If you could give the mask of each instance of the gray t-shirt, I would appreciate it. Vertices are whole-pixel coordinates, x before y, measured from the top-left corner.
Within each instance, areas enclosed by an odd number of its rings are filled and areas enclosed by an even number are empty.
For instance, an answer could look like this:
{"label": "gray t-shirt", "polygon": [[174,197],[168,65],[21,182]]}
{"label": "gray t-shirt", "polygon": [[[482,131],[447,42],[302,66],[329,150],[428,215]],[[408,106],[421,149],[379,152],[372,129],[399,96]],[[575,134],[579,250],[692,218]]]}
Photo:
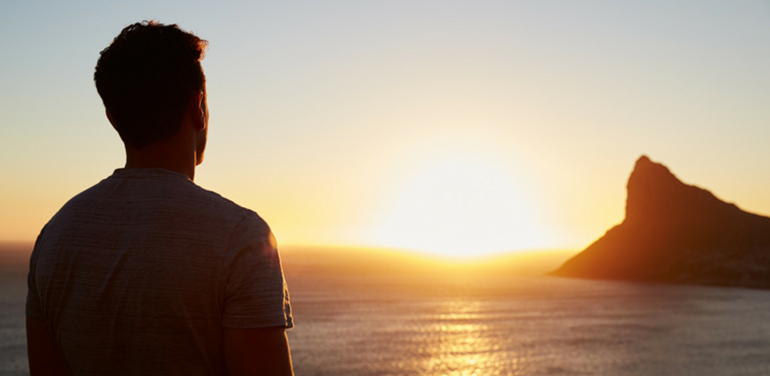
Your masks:
{"label": "gray t-shirt", "polygon": [[37,239],[30,262],[26,316],[46,321],[71,375],[223,375],[227,373],[223,355],[223,328],[293,327],[289,297],[274,239],[268,225],[257,214],[195,184],[182,174],[162,169],[117,169],[113,175],[71,199],[46,225]]}

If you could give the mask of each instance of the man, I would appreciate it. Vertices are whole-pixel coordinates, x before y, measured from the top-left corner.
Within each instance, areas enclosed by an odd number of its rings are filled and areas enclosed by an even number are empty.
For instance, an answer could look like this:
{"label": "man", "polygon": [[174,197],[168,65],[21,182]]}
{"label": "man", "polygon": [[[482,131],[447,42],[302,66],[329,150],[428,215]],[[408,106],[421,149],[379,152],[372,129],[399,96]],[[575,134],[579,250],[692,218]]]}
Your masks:
{"label": "man", "polygon": [[102,53],[95,70],[95,83],[106,109],[107,117],[125,144],[126,166],[66,203],[41,231],[31,255],[26,309],[28,350],[31,375],[292,375],[292,369],[285,329],[293,326],[288,295],[275,242],[268,225],[255,213],[192,183],[196,166],[202,162],[208,127],[205,80],[200,64],[207,42],[172,25],[146,22],[128,25]]}

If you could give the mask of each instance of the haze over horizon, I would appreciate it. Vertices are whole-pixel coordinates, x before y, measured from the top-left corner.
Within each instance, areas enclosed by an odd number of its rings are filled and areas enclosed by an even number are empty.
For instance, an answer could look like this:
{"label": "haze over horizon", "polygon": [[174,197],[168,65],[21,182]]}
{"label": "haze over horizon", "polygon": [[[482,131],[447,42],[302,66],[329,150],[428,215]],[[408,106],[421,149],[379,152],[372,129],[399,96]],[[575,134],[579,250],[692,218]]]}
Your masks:
{"label": "haze over horizon", "polygon": [[95,1],[8,3],[0,16],[0,35],[7,44],[0,52],[4,64],[0,74],[0,159],[0,241],[32,242],[44,224],[71,197],[99,181],[124,164],[122,143],[109,125],[91,77],[99,53],[128,24],[147,19],[176,24],[210,41],[204,65],[211,117],[207,157],[196,173],[196,183],[257,212],[269,222],[281,245],[306,244],[390,247],[461,256],[534,249],[582,249],[624,218],[625,184],[637,158],[643,154],[666,165],[684,182],[708,189],[721,199],[752,213],[770,215],[770,48],[770,3],[757,1],[703,3],[698,1],[476,2],[443,1],[370,3],[350,2],[229,2],[221,4],[146,1],[110,4]]}

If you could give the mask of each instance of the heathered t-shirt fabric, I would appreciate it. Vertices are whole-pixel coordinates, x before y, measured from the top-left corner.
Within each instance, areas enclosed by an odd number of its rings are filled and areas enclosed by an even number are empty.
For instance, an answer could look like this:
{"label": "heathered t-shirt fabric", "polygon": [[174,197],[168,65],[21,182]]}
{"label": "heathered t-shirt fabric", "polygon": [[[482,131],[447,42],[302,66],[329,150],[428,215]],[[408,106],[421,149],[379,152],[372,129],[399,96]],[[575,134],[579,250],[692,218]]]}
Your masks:
{"label": "heathered t-shirt fabric", "polygon": [[223,328],[293,327],[289,298],[274,238],[266,222],[255,213],[198,186],[182,174],[162,169],[117,169],[113,175],[71,199],[44,227],[36,242],[30,261],[26,315],[47,322],[71,375],[227,375],[223,354]]}

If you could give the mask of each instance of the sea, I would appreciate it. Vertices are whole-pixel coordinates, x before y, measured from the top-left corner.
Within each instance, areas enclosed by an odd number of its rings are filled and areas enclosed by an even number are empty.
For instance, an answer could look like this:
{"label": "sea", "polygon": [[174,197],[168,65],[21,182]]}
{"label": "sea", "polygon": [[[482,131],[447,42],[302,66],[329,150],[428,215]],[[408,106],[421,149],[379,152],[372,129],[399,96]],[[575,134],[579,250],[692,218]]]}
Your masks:
{"label": "sea", "polygon": [[[381,272],[371,273],[309,272],[305,269],[286,267],[286,278],[289,285],[296,327],[287,331],[296,375],[618,375],[770,375],[770,291],[765,290],[572,279],[541,275],[512,276],[501,273],[412,273]],[[24,273],[5,271],[0,278],[0,375],[28,375],[24,327],[24,304],[26,291]]]}

